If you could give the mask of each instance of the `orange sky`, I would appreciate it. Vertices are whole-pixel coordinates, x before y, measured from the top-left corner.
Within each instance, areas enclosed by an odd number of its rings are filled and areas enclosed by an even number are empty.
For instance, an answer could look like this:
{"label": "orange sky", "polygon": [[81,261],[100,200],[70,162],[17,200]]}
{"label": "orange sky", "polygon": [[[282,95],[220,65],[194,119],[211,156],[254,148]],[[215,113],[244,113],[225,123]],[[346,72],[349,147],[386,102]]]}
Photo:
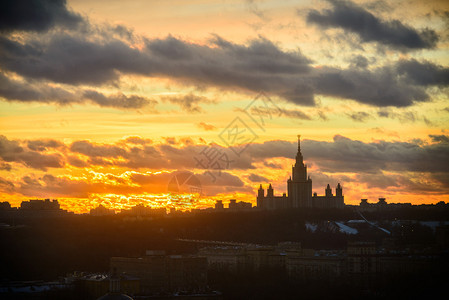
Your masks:
{"label": "orange sky", "polygon": [[[448,6],[446,1],[386,1],[382,2],[284,1],[101,1],[75,0],[57,4],[41,3],[49,14],[14,15],[15,22],[5,22],[0,29],[0,190],[2,201],[8,201],[15,207],[28,198],[58,198],[63,208],[78,212],[85,212],[101,203],[117,210],[140,203],[184,209],[211,206],[216,199],[238,199],[255,203],[255,192],[259,185],[273,183],[276,195],[285,192],[296,150],[296,134],[302,134],[303,152],[316,193],[323,194],[326,183],[342,183],[346,204],[358,204],[362,197],[374,201],[385,196],[388,202],[434,203],[449,200],[449,129]],[[170,195],[169,182],[182,171],[193,172],[200,183],[201,194]],[[206,151],[215,151],[220,159],[205,163]]]}

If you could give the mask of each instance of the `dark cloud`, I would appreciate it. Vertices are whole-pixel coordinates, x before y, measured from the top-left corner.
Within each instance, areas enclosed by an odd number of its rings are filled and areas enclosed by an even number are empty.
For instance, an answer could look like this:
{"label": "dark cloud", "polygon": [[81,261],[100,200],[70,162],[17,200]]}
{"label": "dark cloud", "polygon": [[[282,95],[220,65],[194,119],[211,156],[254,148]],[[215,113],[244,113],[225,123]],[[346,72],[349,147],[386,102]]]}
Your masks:
{"label": "dark cloud", "polygon": [[376,188],[404,193],[404,189],[408,193],[433,194],[447,194],[447,186],[445,183],[445,179],[434,175],[442,173],[432,173],[427,176],[423,177],[422,174],[414,175],[416,174],[406,174],[394,173],[392,174],[380,173],[368,175],[364,174],[356,175],[356,181],[366,185],[368,189]]}
{"label": "dark cloud", "polygon": [[282,165],[278,164],[272,162],[264,161],[263,165],[267,167],[277,169],[281,169],[282,167]]}
{"label": "dark cloud", "polygon": [[85,156],[82,162],[73,158],[74,166],[83,165],[85,160],[90,165],[110,166],[114,165],[136,169],[146,168],[155,169],[177,169],[181,168],[190,169],[214,169],[217,165],[208,161],[207,154],[208,151],[216,151],[224,155],[218,163],[220,164],[222,169],[253,169],[253,159],[250,152],[246,153],[240,157],[236,157],[230,149],[216,145],[195,145],[195,142],[190,139],[184,139],[177,141],[176,139],[168,137],[163,144],[154,144],[150,141],[140,144],[138,148],[131,143],[124,143],[121,141],[115,144],[100,144],[87,141],[75,141],[69,148],[74,154],[81,154]]}
{"label": "dark cloud", "polygon": [[359,55],[356,55],[349,60],[352,65],[353,66],[357,68],[363,68],[363,69],[368,67],[369,66],[369,62],[367,58],[363,56]]}
{"label": "dark cloud", "polygon": [[423,86],[434,85],[441,86],[445,86],[449,84],[449,69],[439,65],[436,65],[428,61],[424,61],[420,62],[414,59],[408,60],[400,60],[397,65],[398,74],[406,76],[412,83],[417,84]]}
{"label": "dark cloud", "polygon": [[41,79],[46,79],[61,83],[76,84],[100,84],[113,81],[119,78],[118,70],[131,70],[135,71],[149,69],[148,62],[142,59],[142,52],[129,46],[119,39],[112,39],[104,41],[98,39],[94,41],[87,36],[59,32],[54,34],[47,40],[43,41],[37,38],[30,40],[24,45],[18,42],[4,37],[0,37],[0,50],[2,54],[0,58],[1,66],[27,77]]}
{"label": "dark cloud", "polygon": [[433,30],[427,28],[419,31],[399,21],[394,19],[390,21],[384,20],[376,16],[362,7],[352,2],[343,0],[327,0],[333,7],[330,9],[326,9],[321,11],[312,10],[308,13],[307,18],[308,23],[316,24],[324,28],[340,28],[346,31],[357,34],[363,42],[377,42],[397,49],[404,50],[434,48],[439,39],[437,33]]}
{"label": "dark cloud", "polygon": [[51,103],[61,105],[80,104],[90,102],[102,107],[108,107],[120,109],[138,109],[146,107],[152,109],[155,113],[156,100],[151,99],[137,95],[126,95],[120,92],[115,94],[107,95],[101,93],[90,89],[86,90],[75,88],[68,90],[58,87],[51,86],[42,82],[28,82],[21,80],[16,80],[9,78],[4,74],[0,72],[0,96],[8,101],[30,102]]}
{"label": "dark cloud", "polygon": [[262,183],[266,183],[269,182],[269,178],[268,180],[267,178],[260,175],[259,175],[252,173],[248,176],[248,179],[252,182]]}
{"label": "dark cloud", "polygon": [[40,152],[55,148],[63,148],[66,146],[61,142],[56,140],[48,139],[44,139],[40,140],[33,140],[27,141],[27,147],[31,150]]}
{"label": "dark cloud", "polygon": [[298,109],[286,109],[284,108],[280,110],[282,115],[283,116],[295,119],[307,120],[311,120],[312,118],[308,115],[302,111]]}
{"label": "dark cloud", "polygon": [[274,116],[285,117],[300,120],[311,120],[312,118],[301,110],[297,109],[289,109],[276,107],[252,106],[249,111],[250,112],[252,116],[256,116],[261,118],[262,119],[270,118],[270,119]]}
{"label": "dark cloud", "polygon": [[449,144],[449,136],[445,135],[429,135],[429,136],[432,140],[433,142],[440,143],[444,143]]}
{"label": "dark cloud", "polygon": [[203,172],[205,173],[197,174],[196,176],[200,181],[202,186],[202,190],[204,195],[212,195],[233,193],[237,192],[246,193],[252,193],[252,186],[246,186],[243,182],[239,177],[228,172],[213,173],[208,171]]}
{"label": "dark cloud", "polygon": [[[112,83],[120,78],[120,74],[139,74],[152,77],[165,77],[176,79],[178,83],[203,86],[214,86],[219,88],[258,93],[262,91],[301,105],[314,105],[314,96],[318,94],[353,100],[376,106],[408,106],[420,101],[427,101],[429,97],[425,90],[429,85],[443,86],[447,85],[447,68],[427,62],[412,61],[409,65],[405,59],[396,64],[371,69],[355,67],[344,68],[328,67],[314,68],[310,66],[311,61],[299,52],[284,51],[268,40],[261,38],[250,41],[248,45],[235,44],[216,36],[211,41],[211,46],[188,43],[170,36],[165,39],[145,40],[146,48],[140,50],[124,41],[110,37],[106,40],[60,32],[42,40],[38,39],[30,40],[24,44],[4,37],[0,37],[0,67],[30,78],[74,85],[83,84],[98,85]],[[61,103],[81,101],[77,95],[63,90],[49,90],[44,93],[35,89],[20,89],[17,82],[7,82],[3,79],[2,92],[7,99],[51,101],[56,98],[62,98]],[[139,96],[113,96],[97,95],[91,92],[86,92],[90,100],[99,105],[125,107],[138,107],[153,101]],[[169,97],[166,101],[171,101],[189,112],[198,112],[202,109],[197,104],[212,101],[192,95],[181,97]],[[286,111],[291,116],[307,119],[306,114]]]}
{"label": "dark cloud", "polygon": [[157,103],[157,101],[145,97],[134,95],[129,95],[129,96],[119,93],[112,95],[107,96],[103,94],[93,90],[86,90],[83,95],[86,98],[103,107],[108,107],[128,109],[136,109],[145,107],[150,106],[154,107]]}
{"label": "dark cloud", "polygon": [[155,39],[146,42],[147,49],[156,56],[161,57],[167,59],[172,59],[181,61],[190,59],[194,59],[195,54],[191,46],[176,38],[170,35],[164,39]]}
{"label": "dark cloud", "polygon": [[296,154],[297,150],[297,146],[296,142],[292,142],[279,140],[273,141],[267,141],[263,143],[259,144],[253,144],[249,147],[247,149],[243,154],[253,158],[257,161],[269,158],[281,157],[288,158],[294,158]]}
{"label": "dark cloud", "polygon": [[0,190],[3,192],[9,193],[13,193],[15,189],[15,186],[13,182],[11,181],[0,177]]}
{"label": "dark cloud", "polygon": [[13,162],[20,163],[28,167],[37,169],[46,170],[49,168],[62,168],[65,164],[64,159],[62,155],[58,153],[45,154],[22,147],[18,141],[8,139],[4,136],[0,136],[0,158],[5,162]]}
{"label": "dark cloud", "polygon": [[244,187],[244,183],[243,182],[239,177],[223,171],[213,175],[215,176],[211,176],[209,172],[208,173],[207,171],[197,175],[203,187],[204,186],[213,186],[236,187]]}
{"label": "dark cloud", "polygon": [[449,172],[449,168],[447,164],[441,163],[449,160],[449,145],[446,143],[437,143],[420,145],[419,143],[407,142],[390,142],[382,141],[370,143],[363,142],[336,135],[333,142],[324,142],[305,140],[302,144],[305,156],[316,164],[322,171],[331,172],[377,173],[382,170],[387,171],[436,172]]}
{"label": "dark cloud", "polygon": [[125,157],[127,154],[126,150],[118,146],[106,144],[95,144],[88,141],[76,141],[71,144],[70,149],[73,152],[82,154],[91,157],[103,157],[112,158]]}
{"label": "dark cloud", "polygon": [[377,114],[379,117],[386,118],[395,119],[402,123],[406,123],[410,122],[412,123],[421,120],[423,121],[428,125],[434,124],[430,121],[426,119],[428,118],[419,115],[417,112],[413,111],[396,110],[391,108],[383,108],[378,110]]}
{"label": "dark cloud", "polygon": [[447,172],[435,172],[437,173],[433,173],[430,175],[432,179],[436,180],[436,181],[440,182],[443,187],[444,188],[449,189],[449,173]]}
{"label": "dark cloud", "polygon": [[[449,137],[444,135],[431,136],[433,143],[427,145],[421,141],[405,142],[392,142],[380,141],[369,143],[353,140],[337,135],[332,142],[303,140],[301,144],[302,152],[309,167],[309,173],[315,186],[324,186],[329,183],[334,186],[338,182],[342,183],[355,181],[360,184],[365,184],[369,187],[384,188],[393,188],[402,191],[405,187],[410,192],[440,193],[445,191],[447,194],[449,167],[442,162],[449,161]],[[249,156],[257,155],[256,161],[265,160],[274,157],[294,158],[296,142],[289,143],[285,141],[272,141],[268,143],[255,144],[248,148]],[[354,173],[355,179],[340,174],[345,172]],[[273,147],[277,148],[274,154],[270,151]]]}
{"label": "dark cloud", "polygon": [[53,87],[43,83],[37,86],[32,83],[21,80],[12,79],[0,72],[0,97],[1,97],[9,101],[30,102],[55,103],[62,105],[66,105],[70,103],[81,103],[80,98],[78,98],[71,92],[57,87]]}
{"label": "dark cloud", "polygon": [[165,144],[155,145],[149,140],[145,143],[140,145],[140,147],[128,146],[122,143],[112,144],[99,144],[86,141],[74,141],[70,147],[70,150],[75,153],[84,155],[87,159],[87,163],[92,165],[109,166],[116,165],[136,169],[144,168],[157,169],[165,168],[172,169],[177,169],[183,167],[193,169],[195,166],[194,156],[200,151],[198,146],[187,146],[179,148],[173,146],[168,142],[172,141],[174,146],[177,142],[172,138],[168,138]]}
{"label": "dark cloud", "polygon": [[82,160],[79,158],[75,156],[71,155],[70,154],[67,158],[67,162],[71,165],[80,168],[88,167],[89,165],[86,161]]}
{"label": "dark cloud", "polygon": [[357,174],[356,176],[356,180],[361,183],[366,183],[367,188],[378,188],[385,189],[393,187],[398,187],[403,184],[404,184],[404,176],[398,175],[388,175],[384,174],[381,172],[373,174]]}
{"label": "dark cloud", "polygon": [[412,105],[415,102],[427,101],[429,97],[424,88],[416,85],[407,84],[404,79],[397,74],[395,66],[376,67],[373,71],[357,69],[339,69],[326,67],[319,70],[316,80],[316,89],[322,94],[347,99],[352,99],[362,103],[383,107],[384,106],[390,106],[403,107]]}
{"label": "dark cloud", "polygon": [[[302,152],[308,164],[313,164],[313,171],[309,172],[313,180],[316,172],[325,172],[335,174],[346,172],[366,175],[364,179],[369,180],[370,174],[378,174],[385,171],[395,173],[416,172],[425,177],[438,173],[438,178],[445,178],[442,174],[449,174],[449,166],[443,162],[449,161],[449,145],[447,136],[432,136],[433,143],[427,145],[421,141],[405,142],[392,142],[380,141],[369,143],[362,142],[337,135],[332,142],[305,140],[301,142]],[[252,144],[244,153],[244,157],[253,159],[255,161],[264,161],[275,157],[294,158],[296,151],[296,143],[284,141],[271,141],[260,144]]]}
{"label": "dark cloud", "polygon": [[[175,78],[184,83],[216,86],[258,92],[265,89],[297,103],[313,104],[313,90],[304,83],[304,79],[292,80],[291,76],[307,73],[310,69],[308,59],[298,52],[285,52],[266,39],[252,40],[248,46],[234,44],[217,37],[213,38],[212,47],[188,43],[171,37],[161,40],[147,40],[145,49],[139,50],[118,39],[99,40],[65,33],[56,33],[44,41],[40,39],[29,40],[26,45],[4,37],[0,39],[0,65],[4,68],[30,78],[51,80],[56,82],[72,84],[101,84],[113,82],[118,79],[120,73],[128,73]],[[153,48],[157,44],[157,51]],[[171,59],[174,55],[178,59]],[[182,50],[182,55],[178,53]]]}
{"label": "dark cloud", "polygon": [[[313,61],[306,57],[299,51],[291,52],[282,50],[272,42],[262,37],[258,39],[251,40],[248,46],[235,44],[215,35],[211,41],[215,46],[219,47],[219,51],[215,52],[222,54],[222,58],[227,58],[225,62],[228,61],[232,64],[230,67],[243,73],[252,72],[272,74],[303,74],[308,72],[312,68],[308,65]],[[276,59],[267,60],[270,57]]]}
{"label": "dark cloud", "polygon": [[207,98],[208,97],[198,96],[191,93],[186,95],[166,96],[162,96],[161,99],[167,102],[178,105],[183,111],[190,113],[200,113],[204,112],[200,105],[201,104],[213,104],[218,102]]}
{"label": "dark cloud", "polygon": [[370,119],[372,118],[371,114],[364,112],[354,112],[345,114],[353,120],[357,122],[365,122]]}
{"label": "dark cloud", "polygon": [[353,181],[351,178],[345,175],[337,174],[326,174],[318,170],[308,171],[312,175],[314,191],[318,193],[318,195],[323,194],[325,193],[325,189],[328,183],[332,189],[335,189],[339,182],[345,191],[345,183],[348,183]]}
{"label": "dark cloud", "polygon": [[[0,67],[5,73],[0,74],[0,96],[9,101],[35,101],[60,104],[83,103],[88,101],[104,107],[129,108],[136,109],[155,104],[154,100],[142,96],[117,94],[105,95],[93,89],[81,90],[75,86],[82,85],[94,86],[118,83],[122,75],[135,74],[151,77],[164,77],[172,79],[181,84],[205,87],[211,86],[234,91],[257,93],[263,91],[299,105],[315,105],[315,94],[354,100],[376,106],[408,106],[416,102],[430,100],[425,88],[432,86],[444,87],[448,85],[448,68],[426,61],[402,60],[395,64],[372,68],[366,58],[359,56],[355,57],[348,68],[340,68],[325,66],[314,68],[311,60],[299,51],[286,51],[262,36],[245,44],[235,44],[214,34],[209,45],[191,43],[172,36],[156,39],[135,36],[132,31],[124,26],[91,26],[85,22],[86,28],[79,30],[51,31],[19,38],[8,34],[0,35]],[[419,38],[424,42],[425,31],[419,32],[396,21],[384,22],[362,8],[350,2],[332,1],[333,9],[322,12],[313,11],[309,13],[309,20],[329,19],[348,23],[349,29],[362,28],[364,34],[376,36],[389,32],[387,40],[397,41],[411,48],[420,46],[415,40]],[[37,20],[47,20],[40,30],[68,22],[83,19],[67,10],[65,1],[44,1],[32,0],[24,9],[15,12],[26,14],[29,7],[37,16],[27,17],[31,23]],[[190,113],[201,112],[200,103],[214,102],[191,94],[186,96],[165,98]],[[288,110],[285,115],[293,118],[306,119],[311,118],[300,111]],[[12,10],[16,6],[26,6],[23,0],[4,4]],[[69,84],[72,88],[55,87],[51,82]],[[24,76],[23,80],[11,79],[12,72]],[[366,27],[353,25],[354,18],[363,23],[367,23]],[[11,13],[19,23],[25,19]],[[432,31],[426,31],[430,37]]]}
{"label": "dark cloud", "polygon": [[74,28],[84,21],[81,16],[73,12],[68,9],[65,0],[6,0],[4,1],[0,1],[0,31],[13,31],[17,30],[30,31],[45,31],[54,26],[60,26],[70,28]]}

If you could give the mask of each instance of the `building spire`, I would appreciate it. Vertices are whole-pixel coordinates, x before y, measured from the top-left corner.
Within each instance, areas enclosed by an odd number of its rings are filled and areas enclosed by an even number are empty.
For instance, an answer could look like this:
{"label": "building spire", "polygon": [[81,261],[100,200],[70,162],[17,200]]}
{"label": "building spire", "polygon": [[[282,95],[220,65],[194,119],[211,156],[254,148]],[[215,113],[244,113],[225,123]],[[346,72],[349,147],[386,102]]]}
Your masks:
{"label": "building spire", "polygon": [[296,164],[295,164],[296,166],[301,165],[303,165],[303,157],[301,152],[300,141],[300,137],[302,136],[298,135],[297,134],[298,140],[298,151],[296,157]]}

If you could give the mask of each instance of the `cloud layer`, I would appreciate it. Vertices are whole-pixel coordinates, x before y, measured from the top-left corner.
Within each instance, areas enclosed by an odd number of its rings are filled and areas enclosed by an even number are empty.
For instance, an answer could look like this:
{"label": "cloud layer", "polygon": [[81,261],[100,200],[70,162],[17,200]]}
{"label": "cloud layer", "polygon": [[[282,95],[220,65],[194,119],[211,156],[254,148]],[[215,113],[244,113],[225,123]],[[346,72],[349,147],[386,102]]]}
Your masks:
{"label": "cloud layer", "polygon": [[390,20],[383,20],[362,7],[350,1],[340,0],[327,0],[332,5],[332,9],[327,9],[319,11],[313,9],[308,13],[307,18],[308,22],[324,28],[340,28],[347,32],[358,34],[362,42],[375,42],[402,50],[412,50],[430,48],[434,48],[439,40],[437,33],[433,30],[427,28],[419,30],[407,25],[396,19]]}
{"label": "cloud layer", "polygon": [[67,8],[65,0],[53,0],[49,1],[41,0],[16,0],[12,1],[1,1],[0,6],[0,31],[6,31],[8,32],[17,30],[36,31],[45,31],[55,26],[60,26],[70,28],[74,28],[82,22],[84,21],[81,16],[71,11]]}
{"label": "cloud layer", "polygon": [[[154,143],[150,140],[134,137],[129,137],[112,144],[100,144],[82,140],[67,144],[54,140],[30,140],[26,141],[10,140],[3,136],[0,139],[0,158],[4,171],[10,171],[20,167],[44,171],[51,169],[74,168],[86,168],[85,177],[57,176],[46,173],[39,175],[25,175],[17,183],[5,178],[2,191],[10,193],[15,185],[15,191],[31,197],[33,191],[42,192],[46,190],[62,195],[65,189],[72,192],[66,196],[72,197],[94,193],[138,193],[151,191],[162,192],[175,170],[184,169],[195,170],[203,186],[210,186],[213,193],[240,192],[250,192],[259,183],[268,182],[268,177],[262,173],[255,173],[256,166],[264,164],[267,172],[271,168],[278,173],[279,167],[269,162],[277,158],[293,160],[296,150],[296,143],[278,140],[252,144],[238,158],[228,149],[215,145],[194,145],[176,140],[165,143]],[[332,142],[306,140],[302,141],[302,151],[309,165],[311,178],[317,183],[322,183],[326,180],[333,182],[333,174],[354,174],[354,176],[340,175],[336,176],[346,181],[378,187],[389,186],[404,189],[414,189],[423,192],[447,192],[449,188],[448,182],[449,168],[444,162],[449,160],[449,137],[445,135],[432,135],[430,144],[422,141],[410,142],[391,142],[381,141],[366,143],[337,135]],[[227,154],[231,162],[218,168],[214,165],[206,166],[198,164],[196,158],[201,159],[205,149],[213,148]],[[96,167],[128,169],[124,174],[100,173],[91,170]],[[167,170],[163,172],[151,173],[159,170]],[[284,175],[289,173],[288,167]]]}
{"label": "cloud layer", "polygon": [[[294,158],[296,153],[296,143],[279,140],[250,144],[238,158],[230,149],[215,144],[205,145],[198,145],[193,141],[170,139],[165,143],[155,143],[150,140],[137,137],[130,137],[113,144],[96,143],[85,140],[75,141],[68,145],[55,140],[31,140],[27,141],[9,140],[4,136],[0,136],[0,156],[4,163],[18,163],[35,169],[60,168],[70,163],[70,158],[77,157],[78,164],[104,166],[119,166],[134,169],[206,169],[197,163],[195,157],[200,158],[206,150],[213,149],[228,156],[229,163],[225,169],[238,170],[250,170],[255,168],[255,163],[260,163],[273,158]],[[381,171],[433,172],[449,172],[449,167],[442,162],[449,160],[449,137],[445,135],[430,135],[432,143],[417,142],[381,141],[367,143],[336,135],[333,142],[306,140],[302,141],[301,147],[305,157],[321,170],[328,172],[352,172],[375,173]]]}
{"label": "cloud layer", "polygon": [[[41,24],[40,33],[29,34],[25,39],[6,33],[0,35],[0,69],[4,71],[0,76],[0,96],[9,101],[35,101],[60,104],[92,102],[101,106],[134,109],[154,104],[152,100],[140,95],[124,95],[119,92],[108,96],[96,91],[94,87],[117,86],[122,76],[132,74],[152,78],[166,78],[187,86],[213,87],[225,90],[247,93],[258,93],[262,91],[298,105],[316,105],[315,96],[322,95],[345,99],[351,99],[362,103],[381,107],[390,106],[403,107],[430,100],[427,88],[432,87],[439,89],[448,86],[448,68],[426,60],[405,59],[383,66],[372,66],[360,55],[357,63],[346,67],[327,66],[313,67],[313,60],[298,51],[287,51],[266,38],[260,37],[245,44],[234,43],[214,34],[207,45],[184,41],[170,35],[165,38],[151,38],[135,35],[124,26],[92,26],[78,15],[69,11],[63,1],[47,2],[38,0],[31,2],[44,8],[29,21]],[[362,40],[382,42],[399,47],[417,48],[433,47],[436,40],[435,33],[430,30],[419,32],[397,21],[385,22],[351,2],[332,1],[333,9],[322,12],[310,11],[308,21],[326,26],[339,26],[347,30],[352,30],[361,35]],[[189,113],[201,112],[199,96],[189,95],[181,98],[173,97],[166,99],[176,104]],[[5,19],[3,27],[18,30],[31,30],[25,16],[18,16],[16,23]],[[77,23],[83,21],[83,29],[70,26],[63,30],[57,28],[67,24],[60,20]],[[9,10],[17,10],[23,1],[9,3]],[[293,111],[299,118],[308,119],[303,113]],[[11,78],[12,73],[21,76],[22,80]],[[80,86],[91,86],[85,91]],[[52,27],[56,30],[43,31]]]}

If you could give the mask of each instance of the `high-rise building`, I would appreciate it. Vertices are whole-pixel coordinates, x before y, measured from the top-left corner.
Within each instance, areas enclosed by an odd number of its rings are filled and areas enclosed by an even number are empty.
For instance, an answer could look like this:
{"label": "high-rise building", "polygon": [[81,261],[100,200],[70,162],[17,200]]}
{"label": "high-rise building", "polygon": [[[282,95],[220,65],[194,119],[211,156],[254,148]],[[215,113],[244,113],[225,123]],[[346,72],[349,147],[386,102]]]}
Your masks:
{"label": "high-rise building", "polygon": [[298,134],[298,151],[296,157],[296,161],[294,166],[292,166],[292,175],[287,182],[288,192],[288,197],[292,208],[308,207],[312,207],[312,182],[311,178],[307,174],[307,165],[304,164],[303,157],[300,146],[300,137]]}
{"label": "high-rise building", "polygon": [[312,196],[312,180],[307,173],[307,165],[305,165],[301,149],[300,137],[298,134],[298,150],[295,163],[292,167],[292,174],[287,181],[288,196],[285,193],[281,196],[274,196],[274,190],[270,183],[266,195],[261,184],[259,188],[257,198],[257,207],[261,209],[266,209],[270,210],[277,209],[300,208],[340,208],[344,207],[344,198],[342,188],[339,182],[336,188],[336,193],[334,196],[330,186],[328,183],[324,196],[319,196],[315,192]]}

